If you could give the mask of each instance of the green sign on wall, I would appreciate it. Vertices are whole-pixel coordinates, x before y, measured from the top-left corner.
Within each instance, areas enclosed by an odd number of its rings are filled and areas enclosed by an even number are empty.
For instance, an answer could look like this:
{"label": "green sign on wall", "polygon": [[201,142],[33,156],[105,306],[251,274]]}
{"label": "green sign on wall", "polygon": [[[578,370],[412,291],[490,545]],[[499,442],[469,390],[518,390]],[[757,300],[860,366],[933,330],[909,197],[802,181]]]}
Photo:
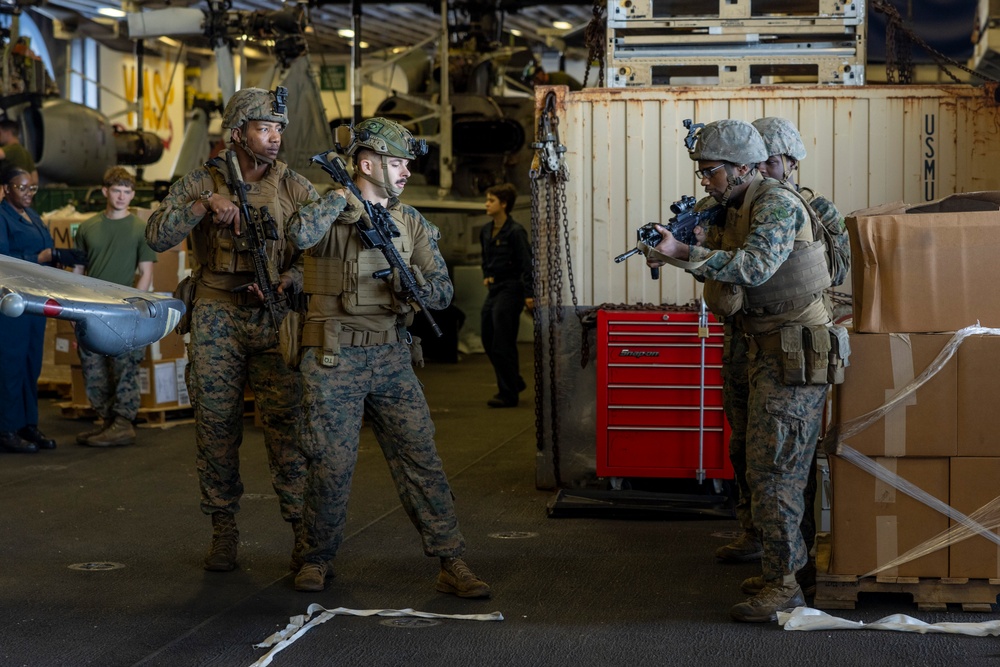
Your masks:
{"label": "green sign on wall", "polygon": [[320,84],[321,90],[340,91],[347,91],[347,70],[346,65],[323,65],[320,69]]}

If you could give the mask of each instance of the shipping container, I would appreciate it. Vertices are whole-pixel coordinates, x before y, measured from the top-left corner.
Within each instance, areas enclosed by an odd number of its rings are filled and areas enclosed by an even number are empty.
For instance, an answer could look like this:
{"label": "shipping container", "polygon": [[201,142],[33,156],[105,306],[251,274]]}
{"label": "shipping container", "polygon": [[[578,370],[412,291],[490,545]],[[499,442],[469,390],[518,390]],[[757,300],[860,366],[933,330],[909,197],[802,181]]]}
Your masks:
{"label": "shipping container", "polygon": [[[1000,121],[995,86],[922,85],[842,87],[829,86],[683,87],[631,89],[590,89],[571,93],[564,87],[536,88],[537,114],[547,107],[555,111],[551,131],[566,151],[541,149],[543,170],[559,155],[565,161],[565,200],[551,177],[534,189],[539,213],[533,243],[540,276],[536,299],[535,357],[538,419],[537,487],[582,486],[596,479],[596,361],[599,354],[594,322],[597,309],[689,304],[700,299],[701,285],[680,269],[665,265],[655,281],[640,256],[616,263],[614,258],[635,246],[637,228],[648,222],[669,220],[671,204],[685,195],[705,196],[685,147],[685,118],[701,124],[728,117],[750,121],[766,116],[782,116],[797,123],[807,150],[797,181],[833,199],[843,214],[895,200],[915,204],[962,192],[1000,190]],[[838,290],[850,290],[848,281]]]}
{"label": "shipping container", "polygon": [[853,88],[824,86],[690,87],[630,89],[591,89],[573,93],[555,87],[560,137],[569,174],[566,205],[577,294],[580,304],[623,303],[689,303],[701,293],[695,281],[678,268],[664,267],[660,281],[653,282],[640,257],[617,265],[612,258],[635,245],[636,230],[647,222],[669,220],[671,204],[685,195],[704,196],[683,141],[687,133],[681,122],[688,118],[699,124],[729,117],[751,121],[764,116],[784,116],[798,125],[808,153],[800,168],[798,182],[828,196],[844,213],[896,200],[916,204],[959,192],[1000,190],[1000,169],[995,168],[1000,149],[1000,114],[993,87],[943,86],[868,86]]}

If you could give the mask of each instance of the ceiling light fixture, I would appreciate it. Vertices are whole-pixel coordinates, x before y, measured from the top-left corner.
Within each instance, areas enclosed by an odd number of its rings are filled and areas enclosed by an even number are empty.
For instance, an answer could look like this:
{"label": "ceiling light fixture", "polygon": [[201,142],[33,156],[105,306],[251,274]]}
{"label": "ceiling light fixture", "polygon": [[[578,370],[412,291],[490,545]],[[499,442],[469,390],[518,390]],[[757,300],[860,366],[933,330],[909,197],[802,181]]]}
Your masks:
{"label": "ceiling light fixture", "polygon": [[561,30],[569,30],[573,27],[571,23],[564,21],[554,21],[552,25],[555,28]]}
{"label": "ceiling light fixture", "polygon": [[108,7],[101,7],[97,9],[97,13],[107,17],[116,18],[124,18],[127,13],[120,9]]}

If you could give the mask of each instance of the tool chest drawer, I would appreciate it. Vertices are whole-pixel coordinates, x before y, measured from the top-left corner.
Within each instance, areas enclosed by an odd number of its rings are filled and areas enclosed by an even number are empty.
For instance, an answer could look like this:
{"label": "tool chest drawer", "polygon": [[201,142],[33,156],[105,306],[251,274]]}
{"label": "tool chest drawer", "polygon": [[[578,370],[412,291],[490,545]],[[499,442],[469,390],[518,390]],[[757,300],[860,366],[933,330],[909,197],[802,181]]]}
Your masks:
{"label": "tool chest drawer", "polygon": [[723,343],[723,326],[704,310],[598,310],[597,353],[597,472],[599,476],[716,479],[731,479],[733,474],[728,455],[729,427],[723,412],[721,371]]}

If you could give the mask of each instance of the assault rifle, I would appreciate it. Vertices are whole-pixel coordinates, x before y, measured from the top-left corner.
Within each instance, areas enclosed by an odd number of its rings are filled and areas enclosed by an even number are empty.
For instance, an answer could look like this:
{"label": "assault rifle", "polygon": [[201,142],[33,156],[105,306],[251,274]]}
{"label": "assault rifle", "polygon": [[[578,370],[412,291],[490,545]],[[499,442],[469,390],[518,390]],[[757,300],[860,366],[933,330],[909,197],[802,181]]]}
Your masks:
{"label": "assault rifle", "polygon": [[[704,227],[710,224],[717,224],[717,217],[722,212],[722,208],[716,205],[700,211],[693,211],[697,200],[692,195],[684,195],[680,200],[671,204],[670,209],[675,215],[665,226],[678,241],[687,245],[694,245],[699,242],[694,233],[694,228],[698,226]],[[650,247],[655,246],[661,242],[663,238],[659,231],[655,228],[656,223],[651,222],[644,225],[637,230],[637,243],[642,243]],[[643,252],[637,247],[616,257],[614,261],[619,263],[636,254]],[[654,280],[659,278],[659,268],[651,268],[651,275]]]}
{"label": "assault rifle", "polygon": [[275,287],[281,278],[266,253],[265,240],[278,241],[277,223],[265,205],[258,210],[250,206],[246,192],[248,187],[245,182],[234,150],[228,150],[227,155],[227,163],[229,174],[228,186],[231,192],[235,193],[239,201],[241,228],[240,234],[232,234],[237,251],[250,253],[255,275],[255,281],[262,293],[275,330],[279,330],[279,320],[276,310],[276,305],[285,298],[279,295]]}
{"label": "assault rifle", "polygon": [[355,224],[364,248],[380,250],[390,267],[372,273],[373,278],[387,281],[392,289],[393,273],[397,274],[402,288],[398,295],[416,311],[422,313],[437,338],[443,334],[424,302],[422,296],[423,291],[416,278],[398,251],[391,239],[401,236],[387,209],[379,203],[373,203],[366,200],[348,173],[342,159],[336,155],[332,161],[327,157],[328,153],[321,153],[311,157],[311,162],[316,164],[333,178],[335,182],[344,186],[362,202],[369,223],[362,216]]}

